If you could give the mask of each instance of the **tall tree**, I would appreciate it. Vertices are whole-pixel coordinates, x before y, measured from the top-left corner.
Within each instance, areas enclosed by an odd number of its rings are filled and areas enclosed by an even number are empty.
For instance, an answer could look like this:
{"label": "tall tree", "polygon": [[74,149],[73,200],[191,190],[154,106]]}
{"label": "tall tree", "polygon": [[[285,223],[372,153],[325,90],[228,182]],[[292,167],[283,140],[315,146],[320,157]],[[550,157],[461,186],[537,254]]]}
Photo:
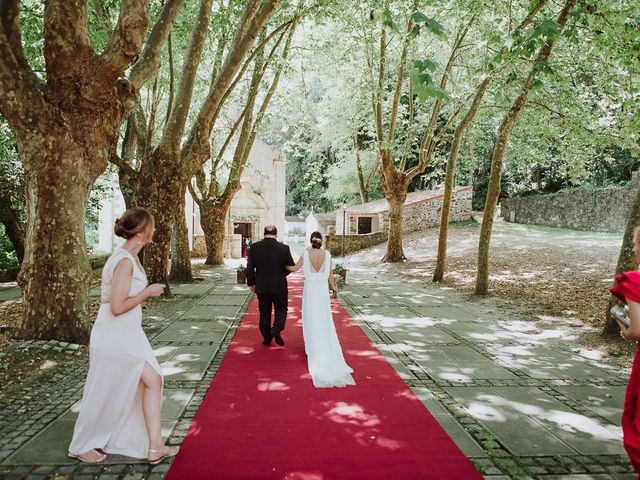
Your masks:
{"label": "tall tree", "polygon": [[[233,199],[241,184],[241,178],[260,126],[270,103],[278,87],[279,81],[290,50],[298,20],[296,18],[288,29],[282,32],[267,58],[261,52],[256,58],[249,88],[245,107],[236,121],[213,162],[208,185],[205,180],[205,174],[202,168],[196,175],[198,191],[190,185],[190,192],[199,206],[201,223],[205,236],[207,251],[206,263],[218,265],[223,263],[224,254],[225,220]],[[286,41],[274,70],[273,76],[257,113],[254,119],[254,112],[261,84],[268,67],[274,62],[276,53],[286,33]],[[225,186],[222,188],[220,180],[220,170],[223,156],[240,126],[239,133]]]}
{"label": "tall tree", "polygon": [[[176,212],[191,180],[200,166],[209,158],[211,133],[225,101],[234,89],[247,68],[248,62],[265,44],[260,44],[251,51],[259,32],[263,29],[278,7],[282,0],[249,0],[244,7],[232,40],[226,49],[225,60],[212,79],[209,90],[188,132],[187,121],[192,105],[193,88],[209,23],[211,0],[201,0],[197,26],[193,31],[179,86],[173,101],[173,105],[158,145],[154,147],[147,158],[143,158],[138,170],[129,173],[136,178],[137,189],[132,198],[132,204],[149,207],[156,219],[156,232],[153,243],[146,249],[144,258],[146,271],[152,281],[166,283],[169,270],[169,255]],[[269,35],[268,39],[285,26],[280,26]],[[187,142],[181,142],[186,133]]]}
{"label": "tall tree", "polygon": [[385,196],[389,204],[389,220],[387,249],[383,261],[390,262],[400,262],[405,259],[402,244],[402,219],[403,207],[411,182],[419,175],[423,173],[432,160],[438,138],[436,131],[438,120],[447,95],[444,91],[448,84],[454,63],[463,45],[464,40],[475,17],[460,29],[453,43],[450,54],[438,86],[434,85],[428,72],[435,70],[436,64],[429,60],[415,62],[411,75],[411,87],[409,93],[409,133],[414,122],[414,93],[422,100],[430,97],[435,98],[427,123],[422,132],[417,164],[409,169],[408,160],[411,144],[415,140],[410,133],[405,140],[405,145],[399,159],[395,148],[400,102],[404,87],[407,82],[406,71],[413,42],[422,27],[442,36],[444,32],[440,24],[418,11],[419,1],[414,1],[411,14],[406,20],[406,30],[403,35],[400,58],[392,87],[393,94],[388,115],[384,114],[383,104],[386,89],[387,69],[388,28],[396,30],[387,7],[384,12],[378,50],[377,85],[372,100],[372,106],[374,117],[378,152]]}
{"label": "tall tree", "polygon": [[44,14],[44,37],[45,79],[35,73],[26,58],[20,29],[18,0],[5,0],[0,3],[0,109],[14,133],[26,174],[27,208],[28,216],[24,259],[19,279],[25,302],[24,315],[20,328],[21,335],[31,338],[55,338],[72,341],[86,341],[89,332],[88,290],[90,271],[85,242],[84,221],[87,201],[92,184],[106,168],[110,150],[140,88],[158,67],[159,53],[184,0],[167,0],[145,44],[149,22],[148,1],[126,0],[122,2],[117,23],[104,50],[98,54],[90,44],[88,32],[88,4],[81,0],[51,0],[46,3]]}
{"label": "tall tree", "polygon": [[547,68],[547,63],[562,31],[566,25],[572,10],[576,6],[577,0],[566,0],[556,22],[546,22],[543,26],[547,33],[547,38],[544,44],[540,49],[529,74],[521,88],[520,93],[503,119],[498,130],[497,138],[491,160],[491,170],[480,235],[478,254],[478,262],[475,293],[479,295],[486,295],[488,291],[489,267],[489,247],[495,211],[499,197],[501,185],[502,166],[510,134],[515,123],[526,104],[529,94],[538,80],[541,72]]}

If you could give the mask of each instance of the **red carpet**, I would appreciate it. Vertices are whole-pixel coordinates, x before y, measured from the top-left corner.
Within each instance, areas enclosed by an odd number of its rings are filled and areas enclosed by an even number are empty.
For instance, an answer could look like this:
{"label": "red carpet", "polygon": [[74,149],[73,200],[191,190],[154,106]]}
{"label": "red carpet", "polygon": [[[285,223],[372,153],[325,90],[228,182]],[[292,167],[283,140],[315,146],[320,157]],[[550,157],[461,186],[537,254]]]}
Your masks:
{"label": "red carpet", "polygon": [[178,455],[167,474],[168,480],[243,479],[303,480],[446,479],[478,479],[482,477],[338,302],[334,301],[334,319],[347,361],[353,369],[357,385],[343,388],[315,389],[308,375],[301,328],[301,298],[302,276],[290,277],[289,314],[283,336],[286,346],[263,347],[258,329],[258,299],[253,300],[200,408]]}

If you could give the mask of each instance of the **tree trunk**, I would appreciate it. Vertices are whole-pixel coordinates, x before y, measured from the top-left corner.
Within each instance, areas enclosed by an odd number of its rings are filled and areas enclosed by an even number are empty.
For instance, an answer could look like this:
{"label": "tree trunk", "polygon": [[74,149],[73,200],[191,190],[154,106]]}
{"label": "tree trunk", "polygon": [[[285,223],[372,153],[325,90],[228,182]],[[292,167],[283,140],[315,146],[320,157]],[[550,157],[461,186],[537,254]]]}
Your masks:
{"label": "tree trunk", "polygon": [[183,191],[181,197],[182,200],[176,212],[174,223],[174,228],[172,246],[170,280],[177,282],[193,282],[188,234],[188,229],[185,216],[185,191]]}
{"label": "tree trunk", "polygon": [[[182,203],[181,195],[186,184],[182,178],[180,170],[179,151],[166,151],[159,146],[153,153],[149,161],[144,163],[139,175],[140,185],[133,198],[133,206],[141,206],[149,209],[155,218],[155,232],[153,240],[144,250],[144,266],[150,282],[168,284],[169,263],[173,228],[175,216]],[[167,288],[164,292],[169,293]]]}
{"label": "tree trunk", "polygon": [[204,234],[207,251],[207,256],[205,264],[212,265],[224,265],[224,253],[225,223],[228,209],[230,205],[226,206],[222,204],[210,202],[206,202],[200,207],[201,223]]}
{"label": "tree trunk", "polygon": [[402,191],[398,190],[395,195],[387,197],[389,205],[389,230],[387,250],[382,262],[401,262],[405,260],[402,242],[402,225],[403,207],[406,197],[406,191]]}
{"label": "tree trunk", "polygon": [[358,181],[358,185],[361,202],[363,204],[368,203],[368,190],[364,177],[361,161],[360,154],[357,137],[357,132],[353,137],[353,143],[355,156],[357,177]]}
{"label": "tree trunk", "polygon": [[[616,275],[622,272],[627,271],[636,270],[638,267],[636,256],[633,251],[634,242],[633,235],[634,230],[640,223],[640,189],[636,184],[637,192],[633,206],[626,224],[623,240],[615,272]],[[611,295],[605,314],[605,322],[603,330],[603,335],[608,336],[616,336],[620,330],[616,321],[612,319],[609,313],[610,309],[617,302]]]}
{"label": "tree trunk", "polygon": [[[18,281],[23,291],[25,310],[19,332],[22,337],[34,339],[54,339],[77,343],[87,343],[90,329],[89,312],[89,286],[91,271],[86,253],[85,230],[85,218],[86,206],[94,177],[82,169],[80,160],[88,153],[82,146],[73,143],[67,135],[51,133],[35,152],[39,159],[37,170],[27,171],[27,226],[25,255]],[[27,156],[32,153],[23,149],[22,155]],[[27,164],[38,162],[27,157]]]}
{"label": "tree trunk", "polygon": [[548,38],[538,54],[531,70],[521,89],[520,94],[504,117],[498,130],[498,134],[491,161],[491,170],[487,192],[479,243],[477,273],[475,291],[476,295],[486,295],[488,291],[489,263],[489,251],[492,228],[496,206],[500,195],[502,166],[507,147],[509,137],[514,124],[526,104],[528,95],[532,88],[540,70],[540,66],[548,60],[556,43],[568,19],[569,14],[578,0],[566,0],[564,7],[556,21],[560,26],[557,36]]}
{"label": "tree trunk", "polygon": [[433,281],[438,282],[443,280],[445,266],[449,220],[452,194],[454,185],[456,167],[462,141],[464,134],[471,123],[479,109],[480,105],[488,87],[494,78],[487,76],[481,83],[477,90],[472,103],[467,113],[456,129],[455,131],[447,166],[445,181],[439,233],[438,247],[438,251]]}

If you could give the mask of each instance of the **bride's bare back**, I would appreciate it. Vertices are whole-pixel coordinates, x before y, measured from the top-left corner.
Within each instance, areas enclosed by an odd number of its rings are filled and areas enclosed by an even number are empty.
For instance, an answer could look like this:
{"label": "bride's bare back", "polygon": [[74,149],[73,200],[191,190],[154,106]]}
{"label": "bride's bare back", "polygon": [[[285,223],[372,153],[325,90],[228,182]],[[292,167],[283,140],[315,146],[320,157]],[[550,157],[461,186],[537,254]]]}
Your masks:
{"label": "bride's bare back", "polygon": [[310,249],[308,253],[309,258],[313,271],[320,272],[324,265],[325,255],[325,251],[321,249]]}

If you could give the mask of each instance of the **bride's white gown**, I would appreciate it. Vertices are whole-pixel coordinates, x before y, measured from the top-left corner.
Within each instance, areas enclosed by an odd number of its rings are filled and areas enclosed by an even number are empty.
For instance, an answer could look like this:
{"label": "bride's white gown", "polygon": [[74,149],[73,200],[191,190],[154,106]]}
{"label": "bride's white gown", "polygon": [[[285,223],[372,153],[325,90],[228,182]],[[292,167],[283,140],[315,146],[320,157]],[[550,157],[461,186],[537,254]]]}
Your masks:
{"label": "bride's white gown", "polygon": [[302,311],[303,335],[309,370],[315,388],[342,387],[356,384],[352,376],[353,370],[345,361],[335,328],[332,315],[329,294],[328,281],[331,265],[331,254],[325,250],[324,262],[320,271],[315,271],[309,259],[308,251],[304,253],[303,269],[305,277],[305,281],[303,290]]}

